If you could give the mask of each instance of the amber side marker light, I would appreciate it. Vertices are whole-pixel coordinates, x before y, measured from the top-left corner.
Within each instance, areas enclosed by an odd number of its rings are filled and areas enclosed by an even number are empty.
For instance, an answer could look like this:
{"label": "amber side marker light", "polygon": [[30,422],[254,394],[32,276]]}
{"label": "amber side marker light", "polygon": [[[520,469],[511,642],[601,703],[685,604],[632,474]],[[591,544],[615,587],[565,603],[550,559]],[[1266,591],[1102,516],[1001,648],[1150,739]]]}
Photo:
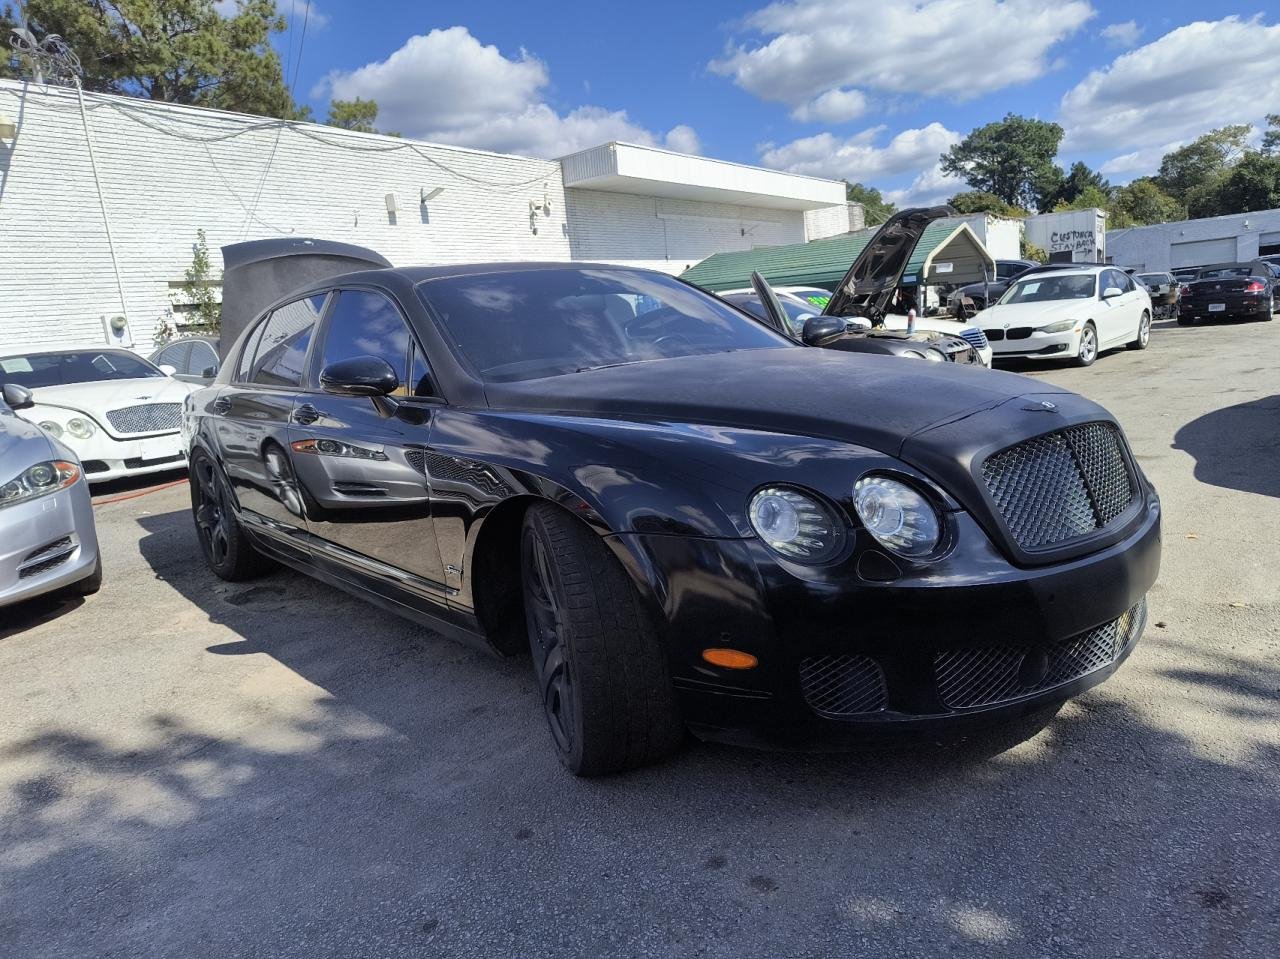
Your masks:
{"label": "amber side marker light", "polygon": [[732,669],[748,669],[755,668],[758,664],[758,658],[748,653],[728,648],[707,648],[702,651],[702,658],[709,663],[716,666]]}

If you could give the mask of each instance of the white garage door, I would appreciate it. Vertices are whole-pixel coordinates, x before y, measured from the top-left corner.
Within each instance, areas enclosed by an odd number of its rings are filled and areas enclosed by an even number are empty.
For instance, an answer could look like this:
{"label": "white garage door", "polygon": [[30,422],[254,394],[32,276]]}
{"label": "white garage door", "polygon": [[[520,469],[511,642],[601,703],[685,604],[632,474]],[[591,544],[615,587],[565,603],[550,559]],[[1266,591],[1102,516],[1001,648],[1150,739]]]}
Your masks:
{"label": "white garage door", "polygon": [[1218,263],[1235,262],[1237,255],[1237,242],[1235,237],[1223,238],[1171,244],[1170,261],[1171,268],[1208,265]]}

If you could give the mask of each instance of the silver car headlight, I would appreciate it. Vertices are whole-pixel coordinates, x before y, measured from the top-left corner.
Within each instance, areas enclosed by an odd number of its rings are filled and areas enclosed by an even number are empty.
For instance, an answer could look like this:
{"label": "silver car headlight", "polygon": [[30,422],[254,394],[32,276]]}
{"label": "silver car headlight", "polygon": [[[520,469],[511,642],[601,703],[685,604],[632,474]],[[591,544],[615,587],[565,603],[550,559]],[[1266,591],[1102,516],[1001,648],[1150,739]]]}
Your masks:
{"label": "silver car headlight", "polygon": [[1072,329],[1076,325],[1078,321],[1072,320],[1063,320],[1040,328],[1040,332],[1048,334],[1066,332]]}
{"label": "silver car headlight", "polygon": [[92,420],[85,417],[76,416],[68,420],[64,429],[70,436],[81,439],[87,439],[93,435],[96,431],[96,427]]}
{"label": "silver car headlight", "polygon": [[834,559],[842,550],[845,540],[844,524],[836,513],[820,500],[791,487],[771,486],[757,491],[750,500],[748,514],[752,527],[768,547],[787,558],[811,564],[820,564]]}
{"label": "silver car headlight", "polygon": [[56,422],[51,420],[45,420],[38,423],[39,427],[47,432],[55,438],[62,438],[64,430],[62,426]]}
{"label": "silver car headlight", "polygon": [[79,466],[73,463],[62,461],[49,461],[36,464],[30,467],[14,479],[0,486],[0,508],[2,508],[56,492],[73,484],[79,479],[81,474]]}
{"label": "silver car headlight", "polygon": [[941,539],[942,527],[937,513],[925,497],[907,484],[886,476],[872,474],[859,479],[854,487],[854,507],[865,528],[881,544],[896,554],[908,558],[921,558],[929,555],[935,551]]}

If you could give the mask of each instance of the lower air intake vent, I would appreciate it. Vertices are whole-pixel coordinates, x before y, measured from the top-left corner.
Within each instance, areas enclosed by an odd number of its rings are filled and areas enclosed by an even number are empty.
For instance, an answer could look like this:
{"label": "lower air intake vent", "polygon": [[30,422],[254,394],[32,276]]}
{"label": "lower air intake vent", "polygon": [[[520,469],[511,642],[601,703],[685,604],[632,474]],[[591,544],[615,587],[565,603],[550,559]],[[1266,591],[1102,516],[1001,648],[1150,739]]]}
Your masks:
{"label": "lower air intake vent", "polygon": [[995,646],[942,651],[934,657],[935,678],[939,696],[947,707],[954,709],[981,707],[1014,700],[1067,683],[1114,663],[1128,645],[1140,635],[1146,623],[1145,599],[1116,619],[1084,633],[1042,649],[1012,646]]}
{"label": "lower air intake vent", "polygon": [[803,659],[800,666],[800,677],[804,695],[810,706],[821,715],[833,717],[846,717],[883,710],[886,705],[886,689],[884,675],[878,663],[869,657],[857,655],[829,655]]}

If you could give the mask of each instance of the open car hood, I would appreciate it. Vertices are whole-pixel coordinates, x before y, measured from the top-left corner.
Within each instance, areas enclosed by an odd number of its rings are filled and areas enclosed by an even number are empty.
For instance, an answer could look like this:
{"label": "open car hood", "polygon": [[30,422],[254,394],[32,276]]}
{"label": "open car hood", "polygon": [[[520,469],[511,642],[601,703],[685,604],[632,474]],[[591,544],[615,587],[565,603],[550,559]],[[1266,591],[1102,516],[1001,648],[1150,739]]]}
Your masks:
{"label": "open car hood", "polygon": [[949,206],[943,205],[929,208],[910,208],[896,213],[885,222],[855,260],[838,286],[823,312],[831,316],[863,316],[877,323],[881,320],[913,251],[928,225],[936,220],[955,215],[955,210]]}

